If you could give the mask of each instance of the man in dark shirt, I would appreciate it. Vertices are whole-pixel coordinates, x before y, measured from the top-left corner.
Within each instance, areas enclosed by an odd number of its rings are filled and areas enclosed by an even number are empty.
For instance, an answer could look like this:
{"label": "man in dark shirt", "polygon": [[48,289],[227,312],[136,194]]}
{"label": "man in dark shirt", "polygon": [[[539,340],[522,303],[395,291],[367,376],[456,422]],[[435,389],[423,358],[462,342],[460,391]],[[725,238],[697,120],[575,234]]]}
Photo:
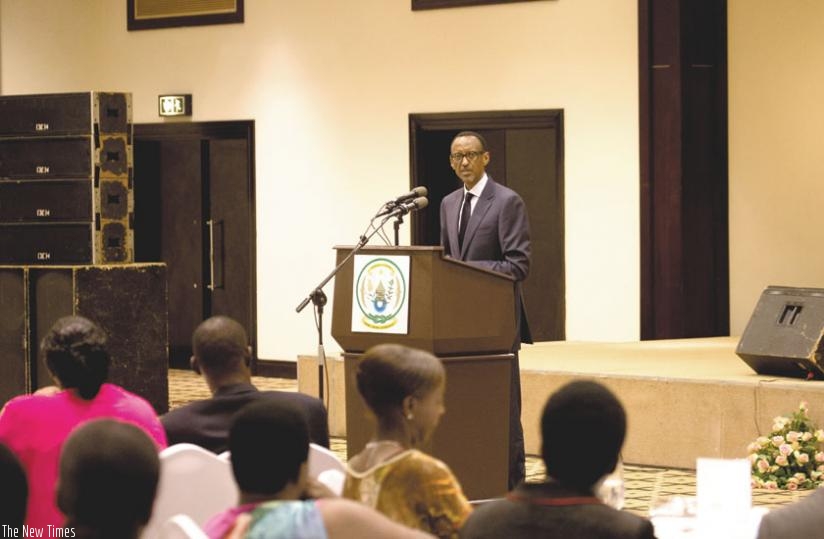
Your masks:
{"label": "man in dark shirt", "polygon": [[252,384],[249,366],[251,351],[245,330],[237,321],[224,316],[215,316],[201,323],[195,331],[192,338],[193,354],[191,364],[194,371],[204,376],[212,394],[211,398],[193,402],[172,410],[160,418],[166,431],[169,445],[177,443],[193,443],[216,453],[228,450],[228,435],[234,414],[250,402],[264,399],[280,402],[287,401],[295,404],[302,412],[309,429],[310,441],[325,447],[329,447],[328,422],[327,412],[321,401],[313,397],[299,393],[276,391],[260,391]]}
{"label": "man in dark shirt", "polygon": [[612,508],[601,502],[594,494],[600,479],[614,470],[618,461],[626,430],[626,416],[623,406],[607,388],[594,381],[580,380],[569,383],[550,396],[543,411],[541,423],[542,439],[542,454],[548,478],[545,483],[522,483],[505,498],[482,505],[471,514],[460,533],[462,539],[557,537],[583,539],[654,539],[654,529],[650,521],[639,516]]}

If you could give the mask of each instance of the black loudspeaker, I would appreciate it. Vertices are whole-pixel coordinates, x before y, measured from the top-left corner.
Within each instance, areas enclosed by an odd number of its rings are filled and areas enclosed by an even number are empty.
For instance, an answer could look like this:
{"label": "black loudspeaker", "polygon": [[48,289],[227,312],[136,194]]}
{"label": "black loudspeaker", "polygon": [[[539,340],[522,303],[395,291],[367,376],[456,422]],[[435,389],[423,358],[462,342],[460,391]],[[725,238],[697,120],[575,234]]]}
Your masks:
{"label": "black loudspeaker", "polygon": [[28,317],[26,285],[26,276],[23,268],[0,268],[0,407],[11,397],[27,392],[30,388],[29,358],[27,329]]}
{"label": "black loudspeaker", "polygon": [[17,96],[0,96],[0,264],[94,264],[127,263],[134,261],[131,95],[122,93],[88,92],[84,93]]}
{"label": "black loudspeaker", "polygon": [[165,264],[130,264],[124,265],[59,267],[33,266],[20,267],[0,266],[0,406],[10,398],[53,383],[39,356],[39,342],[58,318],[73,314],[85,316],[99,324],[108,336],[108,348],[112,359],[109,376],[110,381],[144,397],[161,413],[168,411],[168,314]]}
{"label": "black loudspeaker", "polygon": [[763,291],[735,352],[758,374],[824,379],[824,343],[822,337],[824,330],[824,289],[769,286]]}

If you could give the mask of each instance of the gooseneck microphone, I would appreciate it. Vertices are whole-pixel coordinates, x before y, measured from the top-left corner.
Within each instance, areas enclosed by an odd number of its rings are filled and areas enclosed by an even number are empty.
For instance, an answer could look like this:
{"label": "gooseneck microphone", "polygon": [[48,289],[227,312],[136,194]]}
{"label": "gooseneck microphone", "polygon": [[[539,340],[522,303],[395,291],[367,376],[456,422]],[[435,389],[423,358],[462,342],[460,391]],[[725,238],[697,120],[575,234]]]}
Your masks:
{"label": "gooseneck microphone", "polygon": [[427,207],[429,202],[426,197],[418,197],[411,201],[402,203],[386,213],[387,218],[407,214],[412,211],[416,211]]}
{"label": "gooseneck microphone", "polygon": [[[417,186],[412,190],[385,203],[381,210],[375,215],[376,218],[391,214],[398,215],[393,213],[394,209],[403,203],[413,199],[425,197],[428,193],[428,189],[424,186]],[[408,213],[408,210],[402,213],[403,214]]]}
{"label": "gooseneck microphone", "polygon": [[418,197],[424,197],[428,195],[428,189],[424,186],[417,186],[410,191],[404,194],[397,197],[391,201],[387,202],[387,205],[396,205]]}

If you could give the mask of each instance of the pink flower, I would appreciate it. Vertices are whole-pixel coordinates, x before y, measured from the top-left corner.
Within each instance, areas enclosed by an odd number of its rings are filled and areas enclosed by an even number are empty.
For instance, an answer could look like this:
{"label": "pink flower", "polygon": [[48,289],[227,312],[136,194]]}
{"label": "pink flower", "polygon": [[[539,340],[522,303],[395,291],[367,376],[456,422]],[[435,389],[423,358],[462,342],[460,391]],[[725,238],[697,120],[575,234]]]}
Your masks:
{"label": "pink flower", "polygon": [[760,450],[761,446],[758,442],[753,442],[749,444],[747,448],[747,452],[752,454],[756,453]]}
{"label": "pink flower", "polygon": [[807,442],[811,440],[813,436],[813,434],[809,432],[804,432],[802,435],[801,439],[803,442]]}
{"label": "pink flower", "polygon": [[788,461],[786,456],[782,455],[778,455],[775,460],[776,464],[783,467],[788,465]]}
{"label": "pink flower", "polygon": [[794,482],[788,482],[786,485],[786,489],[792,491],[794,491],[798,489],[798,484]]}
{"label": "pink flower", "polygon": [[770,465],[769,464],[764,458],[758,460],[756,465],[757,465],[758,470],[760,473],[764,473],[768,470],[769,470]]}
{"label": "pink flower", "polygon": [[809,455],[805,453],[801,453],[797,451],[793,453],[798,463],[805,464],[809,462]]}
{"label": "pink flower", "polygon": [[781,444],[779,447],[779,451],[781,455],[786,456],[790,455],[793,451],[793,449],[790,445],[786,444]]}
{"label": "pink flower", "polygon": [[791,431],[786,435],[786,440],[791,443],[797,442],[799,439],[801,435],[797,432],[793,431]]}
{"label": "pink flower", "polygon": [[773,445],[776,447],[780,447],[785,441],[783,436],[777,435],[773,436],[771,440]]}
{"label": "pink flower", "polygon": [[822,472],[824,472],[824,465],[820,465],[817,467],[817,471]]}
{"label": "pink flower", "polygon": [[815,461],[815,462],[820,463],[824,462],[824,452],[817,452],[814,457]]}
{"label": "pink flower", "polygon": [[764,487],[770,490],[775,490],[779,487],[775,481],[768,481],[764,483]]}

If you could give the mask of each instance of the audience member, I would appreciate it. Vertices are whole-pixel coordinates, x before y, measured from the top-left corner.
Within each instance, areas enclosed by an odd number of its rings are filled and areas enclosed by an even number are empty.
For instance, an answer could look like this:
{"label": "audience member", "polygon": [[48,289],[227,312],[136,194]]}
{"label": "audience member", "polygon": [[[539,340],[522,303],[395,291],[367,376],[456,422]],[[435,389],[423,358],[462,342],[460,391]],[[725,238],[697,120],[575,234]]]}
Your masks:
{"label": "audience member", "polygon": [[820,488],[802,500],[769,512],[762,518],[758,533],[758,539],[776,539],[808,537],[814,537],[821,533],[824,528],[824,489]]}
{"label": "audience member", "polygon": [[41,342],[41,351],[48,369],[60,389],[52,394],[37,394],[16,397],[7,403],[0,415],[0,440],[9,446],[21,462],[28,476],[29,488],[26,523],[38,529],[47,530],[47,525],[60,526],[64,520],[55,503],[55,486],[61,447],[72,430],[83,422],[102,417],[118,418],[141,427],[152,437],[159,448],[166,447],[165,432],[151,405],[140,397],[112,384],[106,383],[110,359],[106,347],[106,336],[96,324],[82,317],[72,316],[59,319]]}
{"label": "audience member", "polygon": [[73,431],[66,441],[61,452],[57,496],[57,503],[66,516],[63,537],[71,536],[80,539],[136,539],[150,518],[159,478],[160,464],[156,445],[142,430],[133,425],[109,419],[100,419],[85,423]]}
{"label": "audience member", "polygon": [[461,532],[461,537],[469,539],[497,538],[572,537],[579,539],[633,539],[654,538],[654,531],[651,522],[638,516],[609,507],[595,497],[594,488],[602,477],[614,470],[618,461],[626,430],[626,416],[622,405],[608,389],[594,381],[576,381],[566,385],[550,396],[544,408],[541,422],[542,440],[542,456],[545,463],[548,481],[537,484],[522,483],[504,499],[484,504],[471,515]]}
{"label": "audience member", "polygon": [[28,494],[28,486],[25,472],[16,456],[8,447],[0,442],[0,487],[2,491],[2,503],[0,503],[0,525],[6,525],[17,530],[18,535],[22,537],[20,530],[25,522],[26,506]]}
{"label": "audience member", "polygon": [[293,404],[288,402],[270,402],[261,400],[245,406],[237,415],[230,430],[229,443],[233,472],[241,493],[239,505],[215,516],[206,523],[205,530],[210,538],[239,537],[264,537],[268,539],[339,538],[349,537],[368,538],[390,537],[407,538],[431,537],[395,523],[384,516],[360,504],[339,498],[305,499],[313,488],[307,476],[307,466],[309,438],[306,423]]}
{"label": "audience member", "polygon": [[300,393],[273,391],[259,391],[251,382],[250,362],[251,352],[245,330],[237,321],[224,316],[215,316],[201,323],[196,329],[192,337],[193,355],[190,361],[194,371],[204,376],[212,394],[211,398],[193,402],[170,411],[161,418],[170,444],[183,443],[193,443],[216,453],[226,451],[229,431],[234,414],[248,403],[261,399],[277,402],[289,401],[295,403],[309,426],[310,441],[326,447],[329,443],[327,411],[320,400]]}
{"label": "audience member", "polygon": [[457,531],[471,512],[471,508],[456,479],[445,464],[417,449],[429,440],[444,411],[445,370],[439,359],[426,352],[398,345],[384,344],[370,348],[359,363],[356,376],[358,389],[377,421],[377,433],[363,450],[349,461],[343,495],[362,502],[400,523],[429,532],[439,537],[457,537]]}

